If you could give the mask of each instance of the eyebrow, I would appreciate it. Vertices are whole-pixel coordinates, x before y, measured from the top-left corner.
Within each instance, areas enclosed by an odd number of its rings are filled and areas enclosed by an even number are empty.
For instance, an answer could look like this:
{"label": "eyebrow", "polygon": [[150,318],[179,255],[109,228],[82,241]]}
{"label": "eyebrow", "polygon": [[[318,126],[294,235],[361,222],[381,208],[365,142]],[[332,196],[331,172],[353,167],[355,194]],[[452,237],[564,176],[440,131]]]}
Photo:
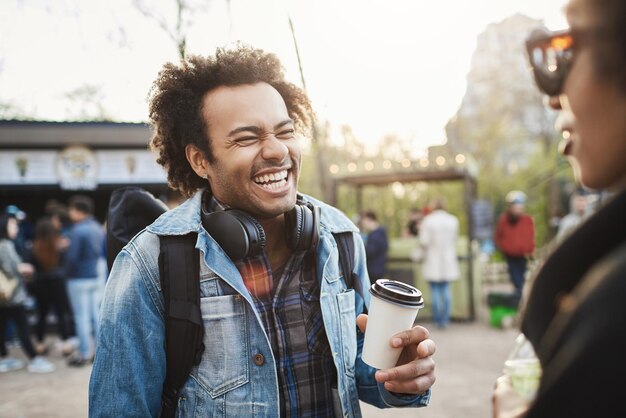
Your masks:
{"label": "eyebrow", "polygon": [[[242,132],[252,132],[259,135],[263,133],[263,129],[257,126],[252,125],[248,126],[242,126],[234,129],[229,132],[227,136],[230,137]],[[280,129],[282,127],[286,125],[294,123],[292,119],[287,119],[280,122],[274,126],[274,130]]]}

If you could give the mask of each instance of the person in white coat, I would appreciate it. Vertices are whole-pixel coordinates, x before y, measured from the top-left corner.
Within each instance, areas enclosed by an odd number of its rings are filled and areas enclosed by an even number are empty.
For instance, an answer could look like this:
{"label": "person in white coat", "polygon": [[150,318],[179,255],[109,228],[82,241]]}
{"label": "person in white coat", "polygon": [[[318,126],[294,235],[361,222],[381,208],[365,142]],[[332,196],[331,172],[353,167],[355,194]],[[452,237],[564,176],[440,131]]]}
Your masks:
{"label": "person in white coat", "polygon": [[420,227],[419,242],[423,249],[423,255],[422,274],[425,280],[429,283],[431,291],[431,302],[433,318],[436,325],[443,330],[449,323],[452,299],[450,288],[450,282],[456,280],[460,277],[460,270],[456,248],[459,231],[459,222],[457,217],[447,212],[443,200],[439,199],[434,203],[432,212],[423,219]]}

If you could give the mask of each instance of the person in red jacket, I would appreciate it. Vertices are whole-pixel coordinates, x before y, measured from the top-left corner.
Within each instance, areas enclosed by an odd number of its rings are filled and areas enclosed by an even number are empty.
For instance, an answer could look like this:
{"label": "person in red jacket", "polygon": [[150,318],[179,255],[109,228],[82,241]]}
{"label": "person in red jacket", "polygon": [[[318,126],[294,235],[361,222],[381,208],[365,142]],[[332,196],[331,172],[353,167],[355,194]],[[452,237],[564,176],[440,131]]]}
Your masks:
{"label": "person in red jacket", "polygon": [[507,194],[505,199],[508,205],[507,209],[500,217],[496,226],[495,239],[495,244],[505,257],[510,278],[515,288],[516,292],[521,293],[524,284],[528,257],[531,256],[534,250],[534,225],[532,217],[524,213],[524,206],[526,199],[526,195],[520,191],[512,191]]}

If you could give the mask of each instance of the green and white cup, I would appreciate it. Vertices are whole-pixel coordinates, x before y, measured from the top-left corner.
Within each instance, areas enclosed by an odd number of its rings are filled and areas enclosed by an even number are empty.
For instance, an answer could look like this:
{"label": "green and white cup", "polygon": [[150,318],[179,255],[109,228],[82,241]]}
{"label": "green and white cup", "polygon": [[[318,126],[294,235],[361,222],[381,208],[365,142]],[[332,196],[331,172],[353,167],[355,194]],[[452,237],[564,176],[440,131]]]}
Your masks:
{"label": "green and white cup", "polygon": [[532,401],[535,397],[539,384],[542,372],[538,358],[518,358],[516,359],[510,359],[505,361],[504,373],[509,377],[513,389],[523,398],[528,401]]}

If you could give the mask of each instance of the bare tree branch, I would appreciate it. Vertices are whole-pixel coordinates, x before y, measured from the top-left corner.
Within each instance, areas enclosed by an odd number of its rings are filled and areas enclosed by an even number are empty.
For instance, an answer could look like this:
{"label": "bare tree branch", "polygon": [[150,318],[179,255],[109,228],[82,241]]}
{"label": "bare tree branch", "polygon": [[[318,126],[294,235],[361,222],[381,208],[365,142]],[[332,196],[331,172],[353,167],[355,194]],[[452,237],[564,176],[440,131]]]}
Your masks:
{"label": "bare tree branch", "polygon": [[208,0],[206,0],[194,6],[190,0],[175,0],[176,10],[176,17],[173,26],[168,23],[168,19],[164,16],[159,14],[152,8],[147,7],[142,0],[133,0],[133,4],[139,12],[150,19],[155,21],[159,28],[165,32],[175,44],[181,60],[185,58],[186,54],[187,36],[187,32],[192,22],[186,17],[193,14],[192,12],[205,9],[208,4]]}

